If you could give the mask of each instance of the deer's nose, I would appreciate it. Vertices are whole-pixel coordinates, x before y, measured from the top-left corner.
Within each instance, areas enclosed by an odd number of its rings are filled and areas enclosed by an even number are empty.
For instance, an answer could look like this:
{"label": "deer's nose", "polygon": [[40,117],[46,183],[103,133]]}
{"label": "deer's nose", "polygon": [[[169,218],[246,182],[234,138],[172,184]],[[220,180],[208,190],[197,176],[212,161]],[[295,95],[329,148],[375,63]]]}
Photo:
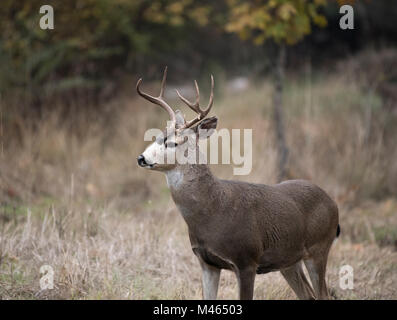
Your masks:
{"label": "deer's nose", "polygon": [[142,167],[146,166],[147,164],[143,155],[140,155],[137,159],[138,165]]}

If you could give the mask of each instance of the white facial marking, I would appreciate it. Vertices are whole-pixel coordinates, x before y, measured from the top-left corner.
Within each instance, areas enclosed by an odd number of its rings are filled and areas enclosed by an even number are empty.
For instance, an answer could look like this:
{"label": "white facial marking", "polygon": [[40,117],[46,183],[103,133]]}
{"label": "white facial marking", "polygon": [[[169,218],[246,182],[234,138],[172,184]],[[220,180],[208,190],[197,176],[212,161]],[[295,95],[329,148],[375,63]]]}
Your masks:
{"label": "white facial marking", "polygon": [[155,142],[150,145],[147,148],[142,155],[145,157],[146,161],[150,164],[163,164],[164,162],[164,144],[160,144]]}

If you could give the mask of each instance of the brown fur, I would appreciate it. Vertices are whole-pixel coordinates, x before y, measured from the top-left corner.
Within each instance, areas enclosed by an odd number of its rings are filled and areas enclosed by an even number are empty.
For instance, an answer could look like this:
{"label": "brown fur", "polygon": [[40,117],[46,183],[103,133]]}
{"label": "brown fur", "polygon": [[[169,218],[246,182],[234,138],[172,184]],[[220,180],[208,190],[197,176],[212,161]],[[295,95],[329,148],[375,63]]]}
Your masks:
{"label": "brown fur", "polygon": [[[238,272],[246,269],[260,273],[287,269],[303,259],[325,260],[329,249],[337,233],[338,221],[338,209],[333,200],[321,189],[308,181],[300,180],[293,180],[274,185],[254,184],[236,181],[221,180],[213,176],[206,165],[185,165],[177,167],[183,174],[183,180],[177,188],[170,185],[172,197],[187,223],[193,251],[201,260],[210,265],[222,269],[229,269]],[[252,297],[252,293],[241,293],[242,296]]]}
{"label": "brown fur", "polygon": [[[213,92],[214,82],[212,76],[210,101],[206,109],[199,108],[199,90],[196,82],[196,103],[191,103],[178,93],[178,97],[199,115],[188,123],[179,111],[175,112],[163,99],[167,69],[165,69],[159,97],[154,97],[140,91],[141,78],[137,84],[137,91],[141,96],[165,109],[170,115],[172,131],[176,133],[173,142],[171,136],[167,137],[162,136],[141,155],[137,159],[140,166],[166,173],[173,199],[183,216],[188,226],[192,249],[198,258],[203,271],[203,297],[212,299],[216,298],[220,269],[229,269],[235,272],[238,279],[241,299],[252,299],[256,273],[264,273],[279,270],[300,299],[329,298],[325,280],[325,274],[328,252],[335,237],[339,231],[337,206],[323,190],[308,181],[298,180],[287,181],[273,186],[235,181],[221,180],[213,176],[206,165],[183,165],[158,161],[160,155],[169,153],[168,144],[177,150],[185,143],[181,132],[188,128],[192,129],[190,134],[195,135],[197,141],[201,129],[209,130],[208,137],[217,124],[217,117],[205,118],[213,105]],[[311,279],[314,291],[303,273],[302,260],[304,261]],[[199,152],[198,143],[190,146]]]}

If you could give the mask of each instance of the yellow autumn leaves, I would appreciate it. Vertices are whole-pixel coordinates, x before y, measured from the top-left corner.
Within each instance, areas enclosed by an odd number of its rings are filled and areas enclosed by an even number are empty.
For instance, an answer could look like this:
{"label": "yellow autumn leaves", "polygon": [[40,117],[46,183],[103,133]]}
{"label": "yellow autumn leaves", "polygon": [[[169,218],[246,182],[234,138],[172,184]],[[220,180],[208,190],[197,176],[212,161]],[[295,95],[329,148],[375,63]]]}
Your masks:
{"label": "yellow autumn leaves", "polygon": [[250,1],[228,0],[230,11],[229,21],[225,27],[226,31],[236,33],[243,39],[250,39],[257,44],[261,44],[267,39],[272,39],[278,42],[285,42],[288,44],[294,44],[311,32],[311,22],[322,27],[327,24],[325,17],[318,12],[319,8],[326,4],[326,0],[316,0],[312,1],[306,0],[290,0]]}

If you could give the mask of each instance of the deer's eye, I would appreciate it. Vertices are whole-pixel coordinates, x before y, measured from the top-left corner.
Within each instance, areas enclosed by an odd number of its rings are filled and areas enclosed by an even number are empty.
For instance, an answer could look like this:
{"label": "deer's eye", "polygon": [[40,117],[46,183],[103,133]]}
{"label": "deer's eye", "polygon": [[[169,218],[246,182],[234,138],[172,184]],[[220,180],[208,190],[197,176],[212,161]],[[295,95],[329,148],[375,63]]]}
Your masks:
{"label": "deer's eye", "polygon": [[168,148],[168,147],[171,148],[175,148],[178,144],[174,142],[169,142],[165,144],[165,147]]}

